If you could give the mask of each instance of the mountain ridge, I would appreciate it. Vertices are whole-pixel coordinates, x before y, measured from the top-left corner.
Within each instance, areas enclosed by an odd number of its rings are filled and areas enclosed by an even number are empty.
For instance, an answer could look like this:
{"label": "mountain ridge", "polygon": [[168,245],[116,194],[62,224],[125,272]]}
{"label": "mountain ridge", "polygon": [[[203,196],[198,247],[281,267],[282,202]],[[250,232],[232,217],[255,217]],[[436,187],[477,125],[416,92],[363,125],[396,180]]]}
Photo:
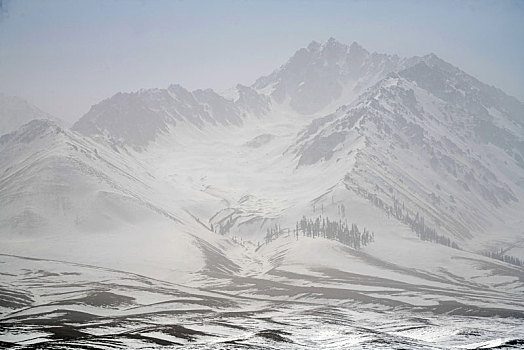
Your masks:
{"label": "mountain ridge", "polygon": [[49,114],[43,111],[39,108],[20,97],[7,95],[0,92],[0,136],[14,131],[26,123],[34,119],[51,119],[61,123],[61,122]]}
{"label": "mountain ridge", "polygon": [[[173,84],[166,89],[152,89],[142,90],[132,93],[118,93],[94,106],[81,118],[73,125],[72,129],[88,136],[107,137],[114,142],[123,142],[138,148],[143,148],[159,134],[167,131],[170,126],[175,126],[179,123],[187,123],[201,129],[206,125],[241,125],[248,111],[258,116],[265,114],[270,102],[262,96],[246,87],[238,86],[239,97],[237,101],[228,100],[210,89],[189,91],[179,85]],[[129,128],[122,129],[122,123],[130,123]]]}

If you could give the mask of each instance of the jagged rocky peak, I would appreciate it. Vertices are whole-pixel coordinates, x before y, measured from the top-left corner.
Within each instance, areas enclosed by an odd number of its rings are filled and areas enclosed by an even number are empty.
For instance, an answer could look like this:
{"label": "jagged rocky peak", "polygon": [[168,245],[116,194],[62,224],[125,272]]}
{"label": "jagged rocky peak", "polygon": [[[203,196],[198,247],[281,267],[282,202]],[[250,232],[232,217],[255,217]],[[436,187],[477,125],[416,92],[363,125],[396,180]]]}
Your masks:
{"label": "jagged rocky peak", "polygon": [[324,43],[312,42],[305,48],[300,49],[290,58],[288,62],[268,76],[259,78],[252,87],[271,96],[277,104],[287,104],[298,113],[305,114],[315,114],[329,109],[334,110],[342,104],[349,103],[353,100],[363,91],[391,72],[399,70],[403,62],[398,57],[380,54],[371,54],[355,41],[349,46],[330,38]]}
{"label": "jagged rocky peak", "polygon": [[178,84],[170,84],[167,90],[172,93],[178,96],[184,95],[188,96],[192,94],[182,86]]}
{"label": "jagged rocky peak", "polygon": [[320,47],[321,47],[321,43],[318,42],[314,40],[313,41],[312,40],[308,46],[307,45],[307,50],[312,51],[319,51]]}
{"label": "jagged rocky peak", "polygon": [[298,50],[297,53],[308,52],[313,55],[324,58],[329,63],[341,63],[341,60],[345,60],[349,56],[362,58],[370,54],[369,52],[356,42],[354,42],[349,46],[336,40],[335,38],[331,37],[324,43],[320,43],[316,41],[312,41],[307,47],[308,48]]}
{"label": "jagged rocky peak", "polygon": [[317,56],[322,56],[328,63],[337,63],[340,59],[344,59],[349,49],[348,46],[337,41],[331,37],[325,43],[321,44],[314,42],[307,46],[310,53],[317,54]]}
{"label": "jagged rocky peak", "polygon": [[324,58],[328,64],[343,64],[343,60],[346,60],[349,49],[347,45],[340,43],[333,38],[330,38],[323,46],[322,50],[322,54]]}

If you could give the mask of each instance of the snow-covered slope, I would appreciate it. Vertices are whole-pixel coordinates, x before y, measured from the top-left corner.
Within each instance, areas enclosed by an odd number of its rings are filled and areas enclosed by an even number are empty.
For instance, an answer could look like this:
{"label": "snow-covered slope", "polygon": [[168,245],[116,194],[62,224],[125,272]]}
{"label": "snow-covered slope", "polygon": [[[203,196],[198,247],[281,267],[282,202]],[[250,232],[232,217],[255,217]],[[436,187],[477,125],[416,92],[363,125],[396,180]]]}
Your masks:
{"label": "snow-covered slope", "polygon": [[8,133],[14,131],[24,124],[34,119],[53,119],[50,115],[44,112],[35,106],[29,103],[23,99],[15,96],[10,96],[0,93],[0,136]]}
{"label": "snow-covered slope", "polygon": [[57,125],[50,120],[34,120],[0,139],[0,230],[2,237],[2,251],[14,254],[24,254],[36,257],[52,258],[121,268],[169,279],[185,278],[190,274],[205,269],[208,264],[217,264],[216,268],[228,263],[227,257],[213,263],[207,252],[213,251],[216,258],[223,254],[215,245],[228,245],[228,239],[216,235],[196,220],[189,210],[198,202],[218,203],[211,197],[197,192],[185,191],[184,186],[158,181],[139,160],[124,152],[119,152]]}

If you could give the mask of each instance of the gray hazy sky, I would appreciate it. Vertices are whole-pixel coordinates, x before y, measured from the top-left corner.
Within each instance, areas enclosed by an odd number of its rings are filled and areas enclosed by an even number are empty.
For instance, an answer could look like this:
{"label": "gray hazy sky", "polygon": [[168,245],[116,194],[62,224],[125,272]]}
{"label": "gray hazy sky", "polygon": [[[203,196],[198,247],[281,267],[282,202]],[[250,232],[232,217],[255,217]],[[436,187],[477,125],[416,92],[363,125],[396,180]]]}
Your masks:
{"label": "gray hazy sky", "polygon": [[324,41],[331,36],[344,43],[358,42],[370,51],[393,53],[403,56],[422,55],[432,52],[485,82],[496,86],[524,102],[524,1],[497,0],[493,1],[353,1],[325,0],[321,1],[291,0],[182,1],[64,0],[0,0],[0,92],[23,97],[55,116],[71,122],[76,120],[87,111],[91,105],[120,91],[133,91],[141,88],[166,87],[171,83],[178,83],[190,89],[210,87],[220,91],[239,83],[249,85],[259,76],[268,74],[286,61],[298,48],[306,46],[311,40]]}

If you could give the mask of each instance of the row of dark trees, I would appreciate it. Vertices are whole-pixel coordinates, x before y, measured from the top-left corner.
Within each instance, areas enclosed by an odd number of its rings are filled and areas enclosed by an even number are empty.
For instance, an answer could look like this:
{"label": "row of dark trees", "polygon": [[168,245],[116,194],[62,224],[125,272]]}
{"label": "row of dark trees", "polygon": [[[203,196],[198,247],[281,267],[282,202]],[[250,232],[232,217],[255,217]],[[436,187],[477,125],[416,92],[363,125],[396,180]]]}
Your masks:
{"label": "row of dark trees", "polygon": [[[313,238],[320,237],[337,241],[353,248],[358,249],[374,241],[374,234],[365,228],[361,232],[356,224],[348,225],[347,221],[332,221],[327,217],[320,216],[315,219],[309,219],[304,216],[301,220],[296,222],[293,234],[298,240],[300,235]],[[265,240],[266,244],[277,238],[285,232],[290,233],[290,229],[282,229],[279,225],[275,224],[275,226],[268,228],[266,233]]]}
{"label": "row of dark trees", "polygon": [[[380,199],[376,194],[372,194],[360,188],[358,192],[376,206],[384,210],[388,216],[393,216],[410,227],[417,235],[420,239],[433,242],[457,249],[461,249],[458,245],[448,237],[438,234],[435,229],[425,225],[424,218],[418,212],[414,213],[410,212],[398,199],[394,198],[393,206],[389,205]],[[481,253],[485,256],[518,266],[524,266],[524,261],[516,257],[504,254],[504,250],[502,249],[499,251],[493,251]]]}
{"label": "row of dark trees", "polygon": [[[434,228],[425,225],[424,217],[417,212],[411,215],[407,211],[404,215],[402,210],[398,212],[401,214],[397,214],[401,221],[408,225],[411,229],[421,240],[428,241],[447,246],[456,249],[460,249],[458,245],[448,237],[443,235],[439,235]],[[395,198],[394,203],[395,210],[400,208],[400,203]],[[403,203],[401,207],[404,207]]]}
{"label": "row of dark trees", "polygon": [[426,225],[424,218],[419,212],[414,213],[405,207],[404,203],[402,203],[397,199],[393,197],[393,204],[392,206],[386,203],[375,194],[370,193],[362,189],[358,189],[359,194],[366,198],[376,206],[385,211],[388,216],[392,216],[404,223],[408,225],[411,229],[421,240],[428,241],[447,246],[456,249],[460,249],[457,243],[453,241],[448,237],[443,235],[439,235],[435,229]]}
{"label": "row of dark trees", "polygon": [[374,241],[374,233],[370,232],[365,228],[361,232],[356,224],[348,225],[347,221],[332,221],[327,217],[318,216],[315,220],[308,219],[304,216],[301,220],[296,223],[295,230],[295,234],[298,240],[299,233],[301,232],[303,236],[312,237],[312,238],[319,237],[334,240],[354,248],[357,249]]}
{"label": "row of dark trees", "polygon": [[511,264],[518,266],[524,266],[524,261],[516,257],[504,254],[504,251],[501,247],[500,251],[495,251],[483,252],[482,254],[485,256],[505,262]]}

